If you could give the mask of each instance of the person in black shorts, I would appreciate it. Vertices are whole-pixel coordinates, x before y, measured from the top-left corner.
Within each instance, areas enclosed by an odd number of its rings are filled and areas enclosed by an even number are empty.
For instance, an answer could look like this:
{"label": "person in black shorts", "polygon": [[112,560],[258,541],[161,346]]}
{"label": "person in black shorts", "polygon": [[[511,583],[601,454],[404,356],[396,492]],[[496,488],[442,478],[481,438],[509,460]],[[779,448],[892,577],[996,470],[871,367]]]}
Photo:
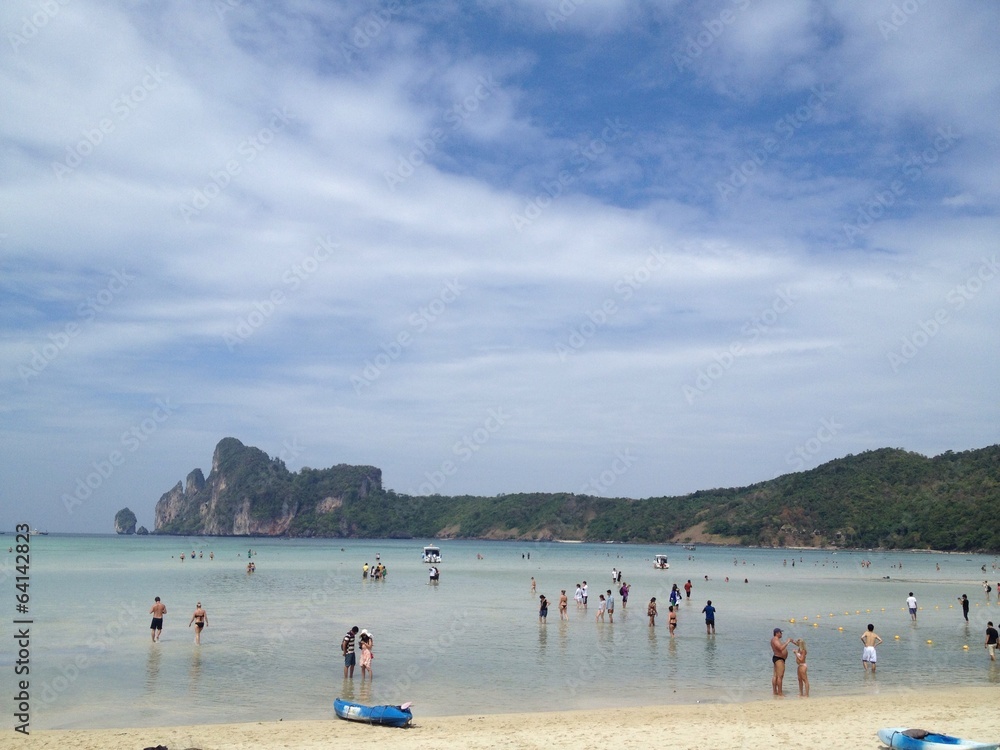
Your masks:
{"label": "person in black shorts", "polygon": [[157,642],[160,638],[162,632],[163,616],[167,613],[167,609],[161,601],[160,597],[156,596],[150,612],[153,616],[150,627],[151,631],[151,637],[153,642]]}

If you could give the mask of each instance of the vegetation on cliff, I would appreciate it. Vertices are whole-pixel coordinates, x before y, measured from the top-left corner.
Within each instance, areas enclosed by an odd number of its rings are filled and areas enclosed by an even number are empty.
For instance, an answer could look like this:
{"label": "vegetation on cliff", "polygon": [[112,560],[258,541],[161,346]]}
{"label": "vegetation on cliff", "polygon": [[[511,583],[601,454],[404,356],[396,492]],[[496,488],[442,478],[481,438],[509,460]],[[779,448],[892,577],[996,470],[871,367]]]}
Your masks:
{"label": "vegetation on cliff", "polygon": [[114,526],[116,534],[132,534],[136,533],[136,527],[137,519],[134,513],[127,507],[117,512],[114,519]]}
{"label": "vegetation on cliff", "polygon": [[[220,533],[213,529],[233,527],[229,516],[247,511],[263,528],[281,518],[281,534],[304,536],[394,538],[431,537],[514,539],[567,539],[632,542],[731,542],[746,545],[920,548],[1000,551],[1000,527],[994,520],[1000,498],[1000,446],[930,457],[896,449],[880,449],[841,458],[807,471],[740,488],[704,490],[680,497],[657,497],[638,500],[577,495],[570,493],[522,493],[485,497],[407,496],[381,488],[381,471],[371,466],[343,466],[290,473],[281,461],[229,437],[217,447],[212,475],[185,498],[174,490],[175,517],[160,526],[161,509],[158,503],[156,532],[165,533]],[[208,493],[213,493],[212,514],[225,522],[207,524]]]}

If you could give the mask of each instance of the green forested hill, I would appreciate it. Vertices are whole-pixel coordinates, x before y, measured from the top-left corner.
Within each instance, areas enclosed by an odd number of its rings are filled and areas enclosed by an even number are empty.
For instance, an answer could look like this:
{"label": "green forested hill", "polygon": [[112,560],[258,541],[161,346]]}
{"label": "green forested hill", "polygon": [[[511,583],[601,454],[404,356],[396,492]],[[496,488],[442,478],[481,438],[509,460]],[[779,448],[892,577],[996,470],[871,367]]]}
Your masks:
{"label": "green forested hill", "polygon": [[1000,551],[1000,525],[995,521],[1000,501],[1000,446],[930,457],[896,449],[880,449],[838,459],[816,468],[742,488],[705,490],[679,497],[613,499],[564,493],[520,493],[488,497],[406,496],[381,488],[381,472],[373,467],[338,466],[290,473],[281,462],[229,438],[220,443],[209,479],[167,492],[156,506],[158,533],[251,533],[341,537],[442,537],[508,539],[567,539],[661,543],[666,541],[723,542],[747,545],[917,548]]}

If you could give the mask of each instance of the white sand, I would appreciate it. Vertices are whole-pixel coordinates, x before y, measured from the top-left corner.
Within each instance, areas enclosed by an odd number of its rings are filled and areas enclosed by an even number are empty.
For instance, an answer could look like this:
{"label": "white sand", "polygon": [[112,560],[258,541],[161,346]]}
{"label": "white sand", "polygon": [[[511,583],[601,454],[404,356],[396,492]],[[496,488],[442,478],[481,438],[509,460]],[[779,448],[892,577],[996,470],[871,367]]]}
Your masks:
{"label": "white sand", "polygon": [[874,732],[882,726],[914,726],[982,741],[1000,741],[999,691],[988,686],[935,692],[911,692],[881,695],[800,699],[796,696],[748,703],[707,704],[549,713],[532,713],[420,718],[419,703],[414,706],[414,725],[406,730],[373,726],[339,720],[279,722],[128,729],[37,731],[26,738],[10,729],[2,747],[34,749],[135,750],[160,744],[172,749],[226,750],[240,748],[286,748],[290,750],[330,750],[377,746],[389,750],[449,750],[453,748],[630,748],[679,750],[716,748],[758,750],[778,748],[882,748]]}

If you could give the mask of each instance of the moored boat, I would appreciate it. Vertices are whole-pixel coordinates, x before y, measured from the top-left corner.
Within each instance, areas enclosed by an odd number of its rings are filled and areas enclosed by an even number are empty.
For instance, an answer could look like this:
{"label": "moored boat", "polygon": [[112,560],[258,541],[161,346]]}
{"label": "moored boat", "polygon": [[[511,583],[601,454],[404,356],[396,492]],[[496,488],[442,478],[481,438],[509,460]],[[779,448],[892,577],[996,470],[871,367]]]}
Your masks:
{"label": "moored boat", "polygon": [[411,704],[407,703],[400,706],[387,705],[368,706],[336,698],[334,702],[334,710],[338,717],[347,720],[393,727],[407,727],[412,720],[412,713],[409,708]]}
{"label": "moored boat", "polygon": [[440,563],[442,560],[440,547],[434,546],[426,546],[423,548],[422,561],[425,563]]}
{"label": "moored boat", "polygon": [[997,750],[999,743],[983,743],[915,728],[896,727],[898,728],[882,728],[877,731],[877,735],[882,742],[891,748],[899,750],[944,750],[949,747],[958,750]]}
{"label": "moored boat", "polygon": [[669,569],[668,555],[658,554],[654,556],[653,566],[657,569]]}

